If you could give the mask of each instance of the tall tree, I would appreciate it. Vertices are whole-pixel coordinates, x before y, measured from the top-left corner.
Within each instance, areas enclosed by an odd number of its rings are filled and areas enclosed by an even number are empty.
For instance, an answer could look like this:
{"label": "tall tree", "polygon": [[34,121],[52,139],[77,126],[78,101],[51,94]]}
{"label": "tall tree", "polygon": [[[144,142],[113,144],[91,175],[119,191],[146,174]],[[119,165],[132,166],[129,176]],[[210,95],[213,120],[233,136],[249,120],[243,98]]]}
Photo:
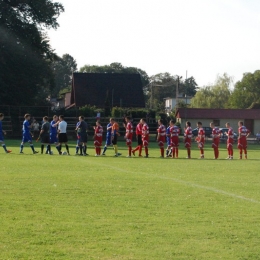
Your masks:
{"label": "tall tree", "polygon": [[64,54],[62,57],[55,61],[54,61],[52,66],[54,75],[55,77],[55,86],[52,91],[52,93],[51,91],[52,97],[57,97],[62,90],[67,89],[68,91],[71,90],[72,74],[77,71],[77,65],[76,61],[72,56],[68,54]]}
{"label": "tall tree", "polygon": [[[50,66],[51,62],[56,56],[50,46],[46,35],[43,29],[50,28],[58,28],[57,18],[62,11],[63,13],[63,6],[58,3],[54,3],[50,0],[1,0],[0,3],[0,84],[2,94],[0,97],[0,103],[5,104],[30,105],[39,104],[39,93],[47,96],[47,92],[52,88],[54,84],[53,75]],[[40,100],[44,100],[44,95]]]}
{"label": "tall tree", "polygon": [[233,81],[232,77],[228,76],[225,72],[222,76],[218,76],[216,80],[214,85],[204,87],[198,90],[195,96],[191,101],[191,106],[195,108],[228,108],[229,106],[229,100],[231,93],[231,85]]}
{"label": "tall tree", "polygon": [[229,103],[230,103],[230,107],[235,108],[246,108],[250,107],[253,103],[257,103],[260,102],[260,70],[258,70],[253,73],[245,73],[243,76],[242,80],[237,82],[235,85],[234,90],[231,95]]}

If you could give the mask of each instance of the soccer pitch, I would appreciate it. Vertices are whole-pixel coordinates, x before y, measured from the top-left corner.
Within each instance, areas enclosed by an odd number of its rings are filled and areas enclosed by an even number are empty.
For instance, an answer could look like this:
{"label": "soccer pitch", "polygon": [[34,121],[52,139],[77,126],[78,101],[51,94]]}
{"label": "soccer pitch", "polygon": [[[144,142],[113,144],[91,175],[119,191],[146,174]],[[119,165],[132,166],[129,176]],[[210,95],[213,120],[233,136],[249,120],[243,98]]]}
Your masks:
{"label": "soccer pitch", "polygon": [[[19,154],[19,141],[7,141],[7,147],[14,152],[10,154],[4,154],[3,148],[0,152],[0,188],[1,200],[0,259],[131,259],[135,260],[152,259],[231,259],[260,259],[260,145],[249,145],[248,160],[238,160],[238,150],[235,149],[234,160],[225,160],[227,154],[224,143],[220,147],[220,159],[213,160],[213,149],[206,145],[204,160],[198,160],[199,151],[193,142],[192,159],[188,160],[182,143],[180,147],[179,159],[160,159],[159,149],[155,143],[151,144],[149,151],[150,158],[126,158],[127,150],[123,142],[119,144],[119,150],[123,156],[116,158],[111,148],[107,149],[106,156],[95,157],[93,145],[89,145],[87,157],[73,156],[75,143],[70,143],[71,156],[59,156],[53,146],[54,155],[33,155],[29,146],[25,146],[23,155]],[[35,149],[40,151],[38,142]]]}

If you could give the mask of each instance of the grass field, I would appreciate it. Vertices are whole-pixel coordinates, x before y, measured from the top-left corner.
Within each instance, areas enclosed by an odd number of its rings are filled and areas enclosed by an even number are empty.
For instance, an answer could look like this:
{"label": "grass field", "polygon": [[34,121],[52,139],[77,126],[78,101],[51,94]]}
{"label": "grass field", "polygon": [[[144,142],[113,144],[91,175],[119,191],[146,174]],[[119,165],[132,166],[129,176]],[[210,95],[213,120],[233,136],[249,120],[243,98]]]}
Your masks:
{"label": "grass field", "polygon": [[[55,150],[53,156],[37,154],[33,156],[29,146],[24,148],[25,155],[19,155],[19,141],[7,141],[7,147],[13,150],[13,154],[5,154],[0,149],[0,216],[1,220],[0,239],[0,259],[150,259],[225,259],[260,259],[260,145],[249,145],[248,160],[238,160],[238,152],[235,148],[235,159],[232,161],[223,159],[228,157],[223,143],[221,147],[219,160],[213,160],[213,148],[207,147],[205,153],[206,159],[198,161],[199,153],[194,143],[191,157],[196,159],[187,160],[185,150],[181,147],[179,159],[160,159],[158,147],[152,143],[149,153],[151,158],[126,158],[126,149],[123,143],[120,144],[121,157],[115,158],[111,149],[107,149],[107,155],[102,157],[94,157],[94,148],[90,146],[88,152],[90,156],[85,157],[73,156],[58,156]],[[71,155],[75,152],[71,143]]]}

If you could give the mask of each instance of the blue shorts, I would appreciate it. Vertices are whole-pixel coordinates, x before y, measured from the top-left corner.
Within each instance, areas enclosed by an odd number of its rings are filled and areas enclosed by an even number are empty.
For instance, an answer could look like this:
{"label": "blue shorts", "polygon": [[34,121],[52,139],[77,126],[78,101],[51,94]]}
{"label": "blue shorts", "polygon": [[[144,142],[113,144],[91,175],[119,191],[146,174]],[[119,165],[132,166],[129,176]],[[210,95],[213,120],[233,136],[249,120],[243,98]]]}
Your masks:
{"label": "blue shorts", "polygon": [[78,142],[81,143],[87,143],[88,139],[88,137],[87,133],[80,133],[82,134],[78,134],[77,138],[78,136]]}
{"label": "blue shorts", "polygon": [[32,138],[30,133],[23,133],[22,143],[23,142],[24,143],[28,142],[32,142]]}
{"label": "blue shorts", "polygon": [[57,135],[53,134],[55,135],[50,135],[50,142],[51,144],[56,143],[58,143]]}
{"label": "blue shorts", "polygon": [[2,133],[0,133],[0,142],[4,142],[4,137]]}
{"label": "blue shorts", "polygon": [[106,139],[106,145],[111,145],[112,141],[112,136],[110,135],[111,136],[107,136]]}

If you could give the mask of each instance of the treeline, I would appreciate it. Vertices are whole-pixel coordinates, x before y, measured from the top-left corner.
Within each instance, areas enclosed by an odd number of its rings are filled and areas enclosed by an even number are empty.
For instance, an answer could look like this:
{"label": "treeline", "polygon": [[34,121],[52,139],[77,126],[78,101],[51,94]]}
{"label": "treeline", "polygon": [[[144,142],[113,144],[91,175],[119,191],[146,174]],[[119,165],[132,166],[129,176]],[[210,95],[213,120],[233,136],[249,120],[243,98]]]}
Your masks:
{"label": "treeline", "polygon": [[260,70],[258,70],[253,73],[245,73],[242,79],[234,84],[232,77],[225,73],[221,76],[218,76],[214,84],[199,89],[196,94],[191,103],[191,107],[198,108],[235,108],[239,109],[254,108],[260,108]]}

